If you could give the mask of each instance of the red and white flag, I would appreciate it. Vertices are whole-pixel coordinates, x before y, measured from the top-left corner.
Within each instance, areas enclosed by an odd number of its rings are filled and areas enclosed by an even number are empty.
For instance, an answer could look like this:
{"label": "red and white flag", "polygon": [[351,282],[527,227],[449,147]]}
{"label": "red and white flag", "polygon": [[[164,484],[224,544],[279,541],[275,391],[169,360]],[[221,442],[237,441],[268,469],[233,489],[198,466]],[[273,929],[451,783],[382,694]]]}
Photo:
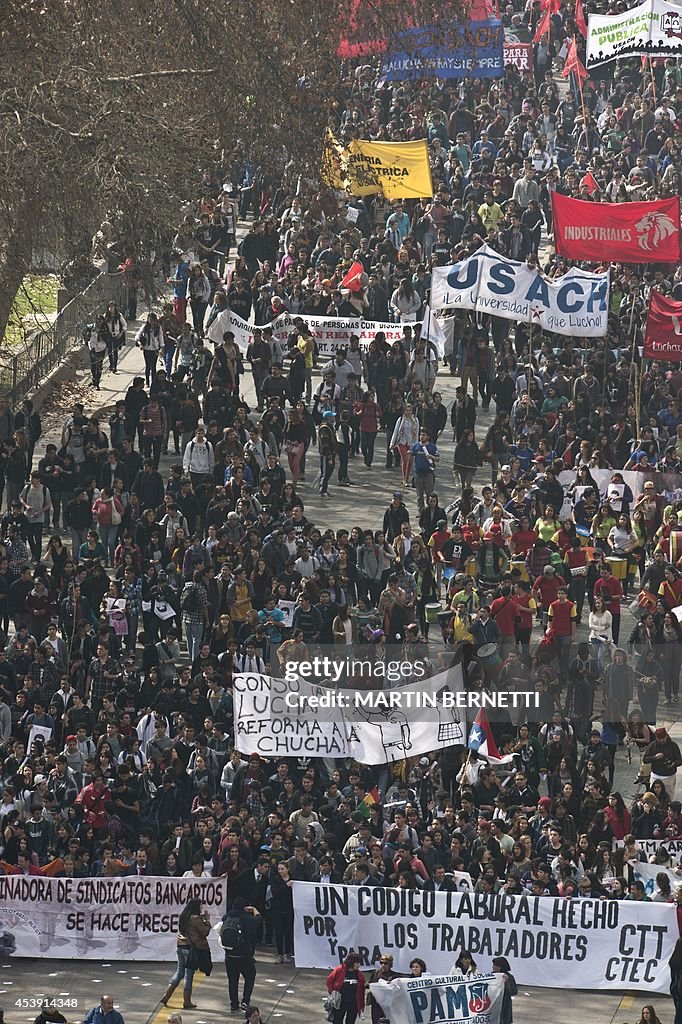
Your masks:
{"label": "red and white flag", "polygon": [[485,709],[480,708],[472,725],[468,739],[467,745],[470,750],[485,758],[490,764],[507,764],[514,760],[515,754],[501,755],[495,742]]}

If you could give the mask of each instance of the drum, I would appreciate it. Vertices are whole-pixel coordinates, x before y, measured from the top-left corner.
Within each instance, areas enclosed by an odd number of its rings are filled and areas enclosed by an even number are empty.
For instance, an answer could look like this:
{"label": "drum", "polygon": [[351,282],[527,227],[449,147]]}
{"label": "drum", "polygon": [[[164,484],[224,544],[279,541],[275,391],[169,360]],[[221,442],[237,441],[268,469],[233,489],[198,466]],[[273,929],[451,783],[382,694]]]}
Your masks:
{"label": "drum", "polygon": [[476,655],[476,657],[483,667],[491,667],[497,664],[501,661],[498,645],[495,643],[482,644]]}
{"label": "drum", "polygon": [[438,615],[442,610],[442,606],[440,602],[436,602],[432,603],[427,603],[424,608],[426,624],[433,625],[438,624]]}
{"label": "drum", "polygon": [[576,533],[580,539],[582,546],[587,546],[589,542],[590,532],[590,528],[578,525],[576,527]]}
{"label": "drum", "polygon": [[442,629],[446,629],[449,625],[454,613],[452,610],[446,609],[444,610],[442,609],[437,612],[437,620],[439,625]]}
{"label": "drum", "polygon": [[444,581],[447,583],[456,575],[456,571],[453,567],[449,566],[444,568],[442,573]]}
{"label": "drum", "polygon": [[470,576],[475,578],[477,575],[477,563],[475,557],[471,557],[467,562],[466,567],[466,574]]}
{"label": "drum", "polygon": [[627,571],[627,559],[610,557],[606,559],[606,560],[611,570],[612,575],[617,579],[622,580],[626,579]]}
{"label": "drum", "polygon": [[523,560],[516,561],[512,560],[510,563],[510,569],[514,577],[522,581],[529,582],[530,580],[528,570]]}

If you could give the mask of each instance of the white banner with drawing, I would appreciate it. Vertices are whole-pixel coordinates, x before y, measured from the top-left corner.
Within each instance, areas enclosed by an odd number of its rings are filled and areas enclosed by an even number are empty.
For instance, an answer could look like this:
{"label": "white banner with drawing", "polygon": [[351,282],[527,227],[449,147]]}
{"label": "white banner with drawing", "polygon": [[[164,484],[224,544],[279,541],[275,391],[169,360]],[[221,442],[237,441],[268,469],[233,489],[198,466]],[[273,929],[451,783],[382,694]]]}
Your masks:
{"label": "white banner with drawing", "polygon": [[[465,709],[456,706],[456,695],[464,691],[461,666],[454,667],[410,685],[384,690],[354,690],[325,687],[298,677],[288,679],[249,673],[235,675],[233,682],[235,746],[243,754],[258,754],[264,757],[351,757],[366,765],[384,764],[456,744],[465,745],[467,732]],[[403,671],[411,672],[414,666],[407,664]]]}

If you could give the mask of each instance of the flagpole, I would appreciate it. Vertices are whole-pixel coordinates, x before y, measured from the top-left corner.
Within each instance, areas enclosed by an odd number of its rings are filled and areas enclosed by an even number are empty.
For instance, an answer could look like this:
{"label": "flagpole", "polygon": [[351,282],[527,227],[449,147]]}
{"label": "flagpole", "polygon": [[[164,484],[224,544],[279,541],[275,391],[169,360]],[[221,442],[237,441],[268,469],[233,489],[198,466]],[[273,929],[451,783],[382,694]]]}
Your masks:
{"label": "flagpole", "polygon": [[653,67],[653,62],[650,54],[648,58],[649,62],[650,73],[652,84],[652,89],[654,105],[654,110],[657,105],[656,92],[656,88],[655,77]]}

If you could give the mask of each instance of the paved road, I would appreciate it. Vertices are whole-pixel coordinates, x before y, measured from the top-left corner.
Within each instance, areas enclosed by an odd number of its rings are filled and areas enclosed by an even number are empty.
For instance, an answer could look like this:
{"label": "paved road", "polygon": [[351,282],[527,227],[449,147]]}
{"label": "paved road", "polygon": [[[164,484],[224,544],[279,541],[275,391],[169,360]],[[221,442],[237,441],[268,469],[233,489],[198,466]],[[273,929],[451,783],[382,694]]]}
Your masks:
{"label": "paved road", "polygon": [[[4,1007],[6,1024],[31,1024],[38,1012],[25,1002],[41,995],[51,995],[63,1000],[77,1000],[77,1006],[63,1006],[62,1011],[69,1022],[79,1022],[104,992],[111,992],[127,1024],[166,1024],[169,1010],[181,1010],[182,998],[177,989],[167,1009],[159,1005],[158,1000],[172,971],[172,965],[88,961],[76,964],[70,961],[20,961],[0,972],[0,1005]],[[670,998],[571,990],[568,999],[565,990],[522,987],[513,1003],[516,1024],[574,1024],[584,1021],[594,1024],[633,1024],[639,1019],[642,1006],[651,1002],[663,1024],[671,1024],[675,1012]],[[271,952],[258,956],[258,972],[253,1002],[260,1008],[263,1019],[275,1024],[323,1024],[325,1017],[322,1007],[326,971],[298,971],[293,967],[274,964]],[[183,1024],[224,1024],[225,1018],[241,1022],[241,1015],[229,1015],[225,975],[221,964],[217,964],[211,977],[205,980],[200,974],[193,997],[198,1009],[182,1012]]]}

